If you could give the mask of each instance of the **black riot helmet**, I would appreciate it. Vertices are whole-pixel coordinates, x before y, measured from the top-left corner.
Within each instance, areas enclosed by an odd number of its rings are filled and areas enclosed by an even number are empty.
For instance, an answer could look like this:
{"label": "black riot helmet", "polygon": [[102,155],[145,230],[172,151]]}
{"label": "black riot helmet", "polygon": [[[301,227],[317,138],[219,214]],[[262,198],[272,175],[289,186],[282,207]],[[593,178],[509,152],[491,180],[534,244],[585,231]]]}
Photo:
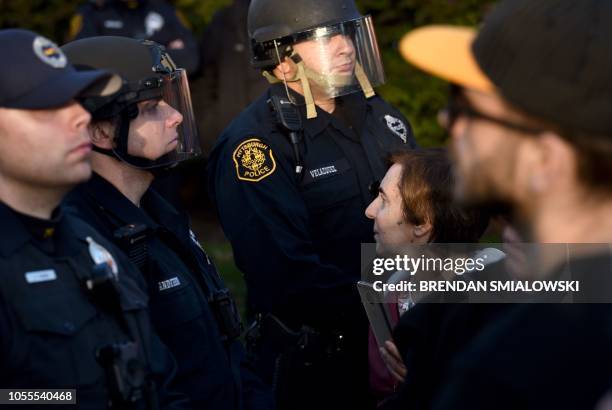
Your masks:
{"label": "black riot helmet", "polygon": [[[94,147],[96,151],[115,157],[132,166],[143,169],[169,168],[200,153],[186,70],[177,68],[172,60],[161,45],[151,41],[112,36],[100,36],[77,40],[60,47],[77,69],[83,70],[104,68],[121,76],[124,82],[122,90],[111,97],[98,97],[86,98],[80,102],[91,112],[94,121],[109,120],[115,125],[114,145],[112,151]],[[176,140],[160,158],[144,158],[131,155],[128,151],[128,139],[131,122],[139,116],[138,103],[146,100],[162,101],[167,110],[176,110],[182,119],[176,129]]]}
{"label": "black riot helmet", "polygon": [[[253,67],[263,70],[264,76],[272,83],[283,81],[301,81],[309,119],[316,116],[312,94],[331,98],[358,91],[363,91],[367,98],[374,95],[373,86],[384,83],[384,73],[371,17],[361,15],[353,0],[301,0],[297,1],[277,0],[252,0],[248,11],[248,30],[251,43]],[[279,80],[271,74],[271,70],[284,61],[287,56],[297,65],[296,77]],[[307,45],[309,54],[299,50]]]}

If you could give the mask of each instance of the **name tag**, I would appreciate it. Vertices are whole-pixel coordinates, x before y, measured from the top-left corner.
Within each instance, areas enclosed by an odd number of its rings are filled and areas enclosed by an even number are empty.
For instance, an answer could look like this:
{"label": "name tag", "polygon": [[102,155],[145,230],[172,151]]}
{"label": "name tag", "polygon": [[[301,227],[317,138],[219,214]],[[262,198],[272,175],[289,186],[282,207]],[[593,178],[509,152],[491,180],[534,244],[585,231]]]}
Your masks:
{"label": "name tag", "polygon": [[331,174],[334,174],[338,172],[338,171],[334,165],[329,165],[331,166],[322,167],[317,169],[311,170],[309,172],[312,178],[316,178]]}
{"label": "name tag", "polygon": [[174,277],[172,278],[158,282],[159,290],[159,291],[163,291],[177,287],[181,285],[180,279],[178,277]]}
{"label": "name tag", "polygon": [[318,167],[306,170],[303,179],[302,184],[307,184],[331,177],[343,173],[351,168],[350,164],[346,158],[342,158],[338,160],[330,163],[324,164]]}
{"label": "name tag", "polygon": [[45,270],[26,272],[25,275],[26,282],[31,284],[36,283],[46,282],[56,280],[57,278],[56,272],[52,269]]}

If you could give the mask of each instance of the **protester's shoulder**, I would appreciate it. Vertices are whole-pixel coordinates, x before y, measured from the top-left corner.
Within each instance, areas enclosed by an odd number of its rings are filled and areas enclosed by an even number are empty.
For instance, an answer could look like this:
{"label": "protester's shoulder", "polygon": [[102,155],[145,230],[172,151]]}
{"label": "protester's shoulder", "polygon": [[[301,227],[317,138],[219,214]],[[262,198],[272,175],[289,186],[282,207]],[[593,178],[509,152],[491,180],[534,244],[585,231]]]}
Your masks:
{"label": "protester's shoulder", "polygon": [[455,305],[451,304],[435,303],[418,303],[401,316],[394,332],[399,345],[405,342],[409,344],[413,342],[417,334],[422,339],[432,339],[432,336],[445,315],[448,315]]}
{"label": "protester's shoulder", "polygon": [[574,349],[583,352],[589,349],[596,349],[593,339],[610,341],[611,334],[601,331],[609,328],[612,310],[609,305],[586,304],[571,304],[533,303],[531,304],[517,304],[505,309],[486,327],[463,353],[455,365],[462,368],[471,368],[475,370],[487,368],[492,372],[497,368],[518,369],[522,366],[541,360],[553,360],[558,356]]}

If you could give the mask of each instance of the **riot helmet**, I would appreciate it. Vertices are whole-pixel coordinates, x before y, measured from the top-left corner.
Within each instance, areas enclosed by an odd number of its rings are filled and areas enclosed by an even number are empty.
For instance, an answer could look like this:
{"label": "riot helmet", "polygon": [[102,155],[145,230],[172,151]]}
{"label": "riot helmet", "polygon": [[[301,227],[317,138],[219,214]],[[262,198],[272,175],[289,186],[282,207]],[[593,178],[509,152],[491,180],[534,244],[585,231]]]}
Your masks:
{"label": "riot helmet", "polygon": [[[200,154],[198,139],[186,71],[177,67],[161,45],[151,41],[112,36],[101,36],[76,40],[65,45],[61,48],[78,70],[106,69],[120,75],[123,80],[123,86],[120,92],[111,97],[97,97],[85,98],[80,102],[91,112],[93,121],[110,121],[114,126],[113,149],[106,149],[94,146],[95,151],[114,157],[136,168],[152,170],[170,168],[183,161]],[[160,149],[134,155],[130,149],[130,127],[132,127],[132,139],[141,133],[143,140],[150,133],[160,132],[164,120],[171,112],[175,117],[177,126],[172,128],[168,143]],[[159,127],[153,126],[153,117],[160,123]],[[139,124],[148,122],[147,126]]]}
{"label": "riot helmet", "polygon": [[[368,98],[374,95],[373,87],[384,83],[384,73],[371,16],[361,16],[353,0],[302,0],[295,2],[283,0],[252,0],[249,8],[248,19],[248,28],[251,45],[253,66],[262,70],[264,75],[270,83],[300,81],[307,109],[307,118],[314,118],[316,114],[313,95],[325,98],[332,98],[360,91]],[[278,79],[271,71],[288,57],[297,65],[296,74],[291,78]]]}

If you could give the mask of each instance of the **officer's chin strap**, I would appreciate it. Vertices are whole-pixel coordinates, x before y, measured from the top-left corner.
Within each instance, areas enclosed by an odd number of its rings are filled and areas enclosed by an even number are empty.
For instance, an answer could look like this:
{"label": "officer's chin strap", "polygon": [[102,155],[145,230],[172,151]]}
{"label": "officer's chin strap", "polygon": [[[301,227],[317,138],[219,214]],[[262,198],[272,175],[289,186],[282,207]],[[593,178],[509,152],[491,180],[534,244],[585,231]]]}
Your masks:
{"label": "officer's chin strap", "polygon": [[[300,81],[302,86],[306,107],[307,115],[307,119],[317,118],[316,107],[308,78],[319,76],[322,83],[330,83],[326,80],[326,76],[314,72],[306,67],[303,61],[297,52],[293,51],[290,57],[297,67],[297,71],[294,77],[290,78],[283,78],[287,82],[293,82]],[[373,88],[361,64],[357,62],[355,68],[355,75],[366,98],[372,98],[375,94]],[[268,71],[263,71],[262,75],[265,77],[270,84],[282,83],[283,81],[278,78]]]}
{"label": "officer's chin strap", "polygon": [[115,132],[114,141],[117,146],[113,149],[106,149],[93,145],[92,149],[97,152],[113,158],[125,163],[133,167],[141,169],[150,172],[157,178],[165,176],[169,171],[177,165],[177,163],[172,163],[166,166],[158,167],[152,167],[154,161],[143,158],[133,156],[128,153],[128,143],[129,129],[131,121],[139,115],[138,107],[134,104],[126,107],[119,114],[119,120]]}
{"label": "officer's chin strap", "polygon": [[361,64],[357,62],[355,68],[355,75],[364,93],[366,99],[373,97],[376,94]]}
{"label": "officer's chin strap", "polygon": [[116,148],[110,149],[101,148],[94,145],[93,150],[97,152],[127,163],[124,158],[131,157],[127,152],[127,149],[129,130],[131,120],[137,117],[139,112],[136,105],[129,105],[121,110],[118,115],[119,119],[115,130],[115,134],[113,139],[113,143],[116,144]]}

